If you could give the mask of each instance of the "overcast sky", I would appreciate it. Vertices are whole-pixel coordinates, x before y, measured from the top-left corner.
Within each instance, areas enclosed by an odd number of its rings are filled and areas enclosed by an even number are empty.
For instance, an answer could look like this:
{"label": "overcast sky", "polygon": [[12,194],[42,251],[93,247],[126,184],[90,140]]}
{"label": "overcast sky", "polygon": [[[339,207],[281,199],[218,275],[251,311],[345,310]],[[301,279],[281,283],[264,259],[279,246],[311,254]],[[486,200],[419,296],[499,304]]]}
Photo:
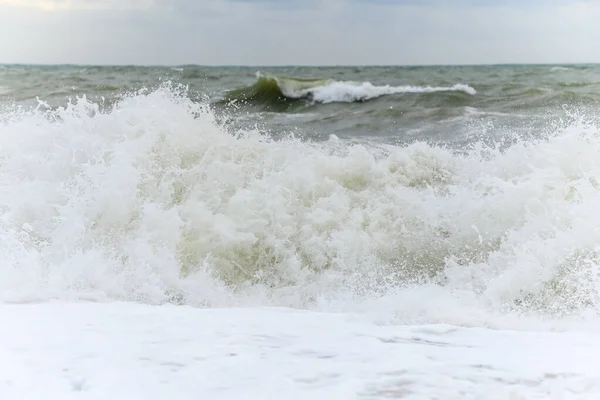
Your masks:
{"label": "overcast sky", "polygon": [[306,64],[313,65],[428,64],[543,63],[600,62],[600,0],[273,0],[0,0],[0,63],[153,64],[257,65]]}

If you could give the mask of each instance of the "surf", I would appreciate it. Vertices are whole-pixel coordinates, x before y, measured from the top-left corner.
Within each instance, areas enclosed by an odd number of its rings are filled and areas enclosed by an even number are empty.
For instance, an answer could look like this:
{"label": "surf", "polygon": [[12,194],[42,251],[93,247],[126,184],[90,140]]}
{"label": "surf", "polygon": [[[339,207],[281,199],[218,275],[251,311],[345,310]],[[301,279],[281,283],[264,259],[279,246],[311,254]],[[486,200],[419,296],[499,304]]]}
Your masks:
{"label": "surf", "polygon": [[196,103],[175,89],[163,87],[153,92],[130,95],[106,110],[84,97],[56,110],[18,111],[0,124],[0,300],[15,302],[53,299],[124,300],[155,304],[172,303],[199,306],[266,305],[333,309],[393,295],[395,308],[409,316],[436,320],[440,305],[456,304],[466,309],[575,315],[598,308],[599,224],[596,211],[600,195],[600,144],[597,127],[576,119],[537,140],[521,140],[502,150],[477,143],[461,152],[420,142],[399,146],[372,143],[354,144],[333,136],[327,142],[313,142],[290,136],[276,140],[260,130],[229,131],[216,120],[209,105]]}
{"label": "surf", "polygon": [[313,104],[348,103],[363,102],[389,95],[406,94],[421,94],[441,92],[455,92],[473,96],[477,93],[475,89],[468,85],[459,83],[449,87],[415,86],[392,86],[388,85],[376,86],[369,82],[337,81],[329,78],[319,79],[304,79],[263,74],[258,71],[256,82],[249,86],[228,91],[225,96],[224,101],[228,103],[248,103],[273,108],[281,108],[290,107],[295,103],[303,101]]}

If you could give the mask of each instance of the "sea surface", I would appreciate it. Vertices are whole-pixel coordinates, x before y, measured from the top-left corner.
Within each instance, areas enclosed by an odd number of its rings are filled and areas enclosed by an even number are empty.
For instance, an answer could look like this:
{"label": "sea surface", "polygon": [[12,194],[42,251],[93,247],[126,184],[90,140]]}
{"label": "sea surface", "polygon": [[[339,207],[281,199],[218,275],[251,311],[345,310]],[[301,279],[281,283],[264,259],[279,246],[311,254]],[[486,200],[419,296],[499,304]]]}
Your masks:
{"label": "sea surface", "polygon": [[493,138],[504,139],[508,136],[523,135],[527,137],[545,135],[552,124],[579,112],[585,112],[591,119],[600,97],[600,65],[534,65],[419,67],[202,67],[195,66],[156,67],[24,66],[0,66],[0,102],[36,106],[38,98],[54,108],[82,96],[104,108],[109,107],[129,96],[167,87],[193,101],[208,104],[223,119],[238,126],[257,126],[274,137],[293,133],[304,139],[327,140],[332,133],[341,138],[403,144],[418,141],[460,145]]}
{"label": "sea surface", "polygon": [[[0,74],[0,317],[13,329],[0,333],[0,369],[7,378],[0,385],[4,398],[43,398],[48,390],[60,399],[82,392],[85,398],[243,398],[338,399],[438,398],[451,399],[599,399],[600,318],[600,65],[529,65],[405,67],[144,67],[3,65]],[[44,381],[45,392],[29,386],[31,378]]]}

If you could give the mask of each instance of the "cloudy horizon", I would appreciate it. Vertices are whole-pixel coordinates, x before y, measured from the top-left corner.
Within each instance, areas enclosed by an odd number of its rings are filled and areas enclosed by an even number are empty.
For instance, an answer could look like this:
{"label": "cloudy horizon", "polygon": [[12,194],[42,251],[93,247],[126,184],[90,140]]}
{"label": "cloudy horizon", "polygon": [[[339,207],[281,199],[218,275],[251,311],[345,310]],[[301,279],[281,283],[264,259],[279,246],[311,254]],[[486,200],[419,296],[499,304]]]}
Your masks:
{"label": "cloudy horizon", "polygon": [[406,65],[529,64],[595,63],[600,61],[596,45],[600,38],[600,4],[589,1],[539,1],[489,0],[478,2],[472,0],[450,1],[368,0],[203,0],[0,0],[0,63],[39,64],[148,65]]}

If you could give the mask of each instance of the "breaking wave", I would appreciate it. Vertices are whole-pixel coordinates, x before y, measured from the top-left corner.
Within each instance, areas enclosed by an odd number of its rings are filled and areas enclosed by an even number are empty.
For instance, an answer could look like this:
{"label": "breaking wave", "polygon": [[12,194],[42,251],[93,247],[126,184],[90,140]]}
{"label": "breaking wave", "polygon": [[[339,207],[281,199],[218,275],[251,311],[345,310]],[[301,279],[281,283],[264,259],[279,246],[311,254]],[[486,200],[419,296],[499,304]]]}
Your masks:
{"label": "breaking wave", "polygon": [[451,87],[411,86],[376,86],[368,82],[346,82],[329,79],[302,79],[286,77],[263,75],[257,72],[257,81],[252,85],[244,88],[232,90],[227,93],[225,101],[229,102],[236,101],[268,106],[280,106],[286,103],[302,100],[320,104],[335,103],[344,103],[363,102],[386,95],[416,93],[457,92],[472,95],[477,94],[474,88],[464,84],[457,84]]}
{"label": "breaking wave", "polygon": [[108,111],[83,98],[59,110],[22,112],[2,119],[0,126],[0,301],[28,301],[58,298],[135,300],[155,304],[167,302],[209,306],[261,304],[306,307],[343,297],[368,298],[400,293],[396,306],[413,315],[434,314],[451,303],[471,304],[498,312],[509,310],[569,314],[598,309],[600,250],[600,168],[598,128],[577,120],[553,130],[543,139],[519,142],[502,151],[479,144],[463,154],[421,143],[404,146],[350,145],[334,137],[322,144],[290,138],[275,141],[256,131],[228,132],[218,124],[209,108],[195,103],[176,91],[165,87],[151,93],[128,96]]}

